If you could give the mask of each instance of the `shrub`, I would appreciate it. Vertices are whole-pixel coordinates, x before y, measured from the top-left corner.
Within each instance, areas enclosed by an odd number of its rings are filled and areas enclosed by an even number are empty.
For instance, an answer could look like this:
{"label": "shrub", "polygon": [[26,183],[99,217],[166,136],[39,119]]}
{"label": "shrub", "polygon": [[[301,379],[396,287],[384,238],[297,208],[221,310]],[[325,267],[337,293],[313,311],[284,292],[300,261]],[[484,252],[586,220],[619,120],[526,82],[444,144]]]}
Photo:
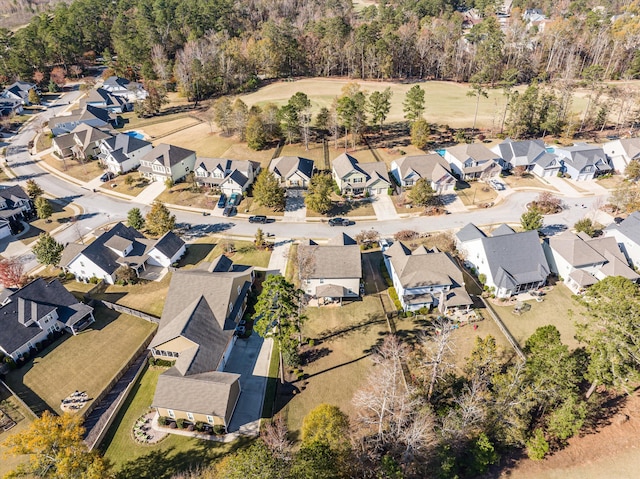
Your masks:
{"label": "shrub", "polygon": [[399,311],[403,309],[398,296],[395,288],[394,287],[390,287],[388,291],[389,295],[393,302],[397,310]]}
{"label": "shrub", "polygon": [[313,339],[309,339],[308,342],[307,342],[310,347],[313,347],[315,345],[315,341]]}
{"label": "shrub", "polygon": [[180,429],[184,429],[185,425],[185,421],[183,418],[179,418],[176,420],[177,428]]}
{"label": "shrub", "polygon": [[158,424],[161,426],[166,426],[168,422],[168,418],[165,416],[160,416],[158,419]]}
{"label": "shrub", "polygon": [[152,357],[149,357],[148,362],[149,366],[155,366],[156,364],[156,358]]}
{"label": "shrub", "polygon": [[479,274],[478,277],[479,282],[484,286],[486,284],[487,278],[485,274]]}
{"label": "shrub", "polygon": [[155,358],[155,365],[161,367],[171,367],[174,365],[175,361],[162,359],[158,358]]}
{"label": "shrub", "polygon": [[200,432],[204,431],[206,425],[205,423],[201,421],[197,421],[195,425],[195,430],[199,431]]}
{"label": "shrub", "polygon": [[214,425],[213,428],[213,433],[216,435],[223,435],[226,433],[225,429],[223,425]]}
{"label": "shrub", "polygon": [[175,422],[174,423],[173,421],[169,423],[169,427],[172,429],[176,429],[177,426]]}
{"label": "shrub", "polygon": [[95,276],[94,276],[89,279],[89,283],[94,284],[99,284],[97,283],[101,280]]}
{"label": "shrub", "polygon": [[414,239],[419,237],[419,233],[415,231],[411,230],[400,230],[402,231],[398,231],[394,236],[395,241],[406,241]]}

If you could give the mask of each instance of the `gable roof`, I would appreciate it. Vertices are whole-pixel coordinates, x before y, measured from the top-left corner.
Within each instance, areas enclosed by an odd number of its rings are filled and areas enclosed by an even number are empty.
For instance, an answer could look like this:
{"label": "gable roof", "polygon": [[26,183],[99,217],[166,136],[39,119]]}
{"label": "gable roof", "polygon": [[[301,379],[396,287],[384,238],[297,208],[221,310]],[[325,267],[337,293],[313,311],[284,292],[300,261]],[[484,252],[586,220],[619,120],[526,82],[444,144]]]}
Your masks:
{"label": "gable roof", "polygon": [[345,152],[340,155],[333,160],[332,165],[334,170],[339,178],[343,178],[348,174],[355,170],[364,173],[359,167],[359,163],[357,159]]}
{"label": "gable roof", "polygon": [[17,185],[12,185],[14,186],[4,187],[0,186],[0,197],[6,200],[8,208],[12,208],[18,200],[30,200],[28,195],[21,186]]}
{"label": "gable roof", "polygon": [[514,141],[508,138],[503,142],[491,149],[513,166],[528,166],[532,164],[537,163],[537,159],[547,152],[543,140],[534,140]]}
{"label": "gable roof", "polygon": [[166,167],[170,168],[184,160],[190,156],[195,155],[194,151],[179,147],[178,146],[161,143],[155,147],[141,158],[141,161],[145,161],[153,163],[157,162]]}
{"label": "gable roof", "polygon": [[486,237],[485,233],[480,230],[474,223],[469,223],[459,230],[456,234],[457,239],[461,242],[465,242],[477,239]]}
{"label": "gable roof", "polygon": [[85,103],[104,103],[108,107],[113,106],[117,106],[121,107],[125,105],[123,99],[113,94],[109,91],[102,88],[99,88],[90,90],[86,97],[81,100]]}
{"label": "gable roof", "polygon": [[501,224],[501,225],[491,232],[491,235],[495,237],[496,236],[507,235],[515,233],[515,232],[512,228],[505,224]]}
{"label": "gable roof", "polygon": [[185,245],[184,241],[171,231],[169,231],[157,240],[153,247],[165,256],[170,259]]}
{"label": "gable roof", "polygon": [[613,231],[617,231],[635,243],[640,245],[640,212],[637,211],[632,213],[619,224],[613,223],[606,228],[605,232]]}
{"label": "gable roof", "polygon": [[116,76],[111,76],[104,80],[103,84],[103,88],[107,88],[111,89],[115,91],[120,91],[125,90],[134,91],[139,89],[143,89],[142,83],[137,82],[133,82],[125,78],[120,77]]}
{"label": "gable roof", "polygon": [[615,141],[619,142],[626,156],[630,159],[640,159],[640,137],[636,137],[632,138],[620,139],[608,143],[615,143]]}
{"label": "gable roof", "polygon": [[400,178],[404,179],[412,173],[416,174],[421,178],[434,182],[441,179],[446,176],[451,176],[451,171],[448,163],[443,157],[436,153],[431,153],[424,155],[416,155],[404,156],[395,160]]}
{"label": "gable roof", "polygon": [[80,142],[84,148],[88,147],[90,144],[98,142],[112,137],[113,135],[110,131],[106,131],[95,127],[88,124],[81,123],[74,128],[71,132]]}
{"label": "gable roof", "polygon": [[312,258],[313,270],[308,277],[311,279],[330,279],[353,278],[362,278],[361,252],[359,247],[352,238],[345,234],[342,234],[336,238],[331,239],[326,245],[320,245],[302,244],[298,246],[299,250],[304,253],[299,256],[305,256],[307,252]]}
{"label": "gable roof", "polygon": [[285,179],[289,179],[293,174],[298,173],[308,179],[310,179],[313,173],[313,168],[314,164],[313,161],[305,158],[294,156],[282,156],[272,160],[269,166],[269,170],[278,176]]}
{"label": "gable roof", "polygon": [[480,143],[474,143],[468,144],[464,143],[452,147],[446,148],[447,152],[459,161],[463,163],[469,159],[479,162],[493,160],[497,162],[501,159],[500,155],[492,151],[482,144]]}
{"label": "gable roof", "polygon": [[[103,140],[103,143],[112,154],[113,158],[120,163],[128,159],[127,155],[146,147],[152,143],[123,133],[119,133],[119,134]],[[124,158],[121,160],[118,158]]]}
{"label": "gable roof", "polygon": [[577,235],[567,230],[557,235],[552,236],[548,240],[549,247],[568,262],[571,266],[578,267],[598,263],[602,263],[606,262],[605,257],[597,251],[586,241]]}
{"label": "gable roof", "polygon": [[577,170],[581,171],[588,166],[596,166],[598,170],[607,171],[613,168],[609,165],[609,161],[601,147],[597,145],[590,145],[583,143],[577,143],[570,147],[560,148],[556,149],[557,154],[564,157],[566,164],[570,165]]}

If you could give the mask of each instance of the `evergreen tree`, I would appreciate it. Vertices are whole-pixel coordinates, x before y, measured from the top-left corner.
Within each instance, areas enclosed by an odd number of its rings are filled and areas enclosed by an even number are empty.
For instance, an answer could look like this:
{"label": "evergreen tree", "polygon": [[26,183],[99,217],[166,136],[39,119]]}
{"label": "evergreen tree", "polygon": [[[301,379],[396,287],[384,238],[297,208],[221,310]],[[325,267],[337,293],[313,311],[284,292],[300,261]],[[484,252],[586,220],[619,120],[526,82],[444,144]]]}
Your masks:
{"label": "evergreen tree", "polygon": [[36,243],[32,249],[37,261],[41,264],[46,265],[58,265],[60,261],[61,256],[64,246],[56,241],[50,234],[45,232],[40,234]]}
{"label": "evergreen tree", "polygon": [[31,200],[35,200],[38,197],[45,193],[44,192],[40,186],[39,186],[35,180],[31,179],[29,179],[26,183],[26,191]]}
{"label": "evergreen tree", "polygon": [[539,230],[543,224],[543,220],[542,216],[540,212],[537,208],[531,208],[521,215],[521,222],[522,228],[526,231],[535,230]]}
{"label": "evergreen tree", "polygon": [[403,110],[405,114],[405,119],[412,123],[421,118],[425,110],[425,91],[418,85],[414,85],[406,94],[403,104]]}
{"label": "evergreen tree", "polygon": [[135,207],[128,211],[127,218],[127,222],[129,226],[137,230],[144,228],[145,222],[144,218],[139,208]]}
{"label": "evergreen tree", "polygon": [[275,210],[279,210],[283,208],[285,203],[285,190],[280,185],[279,181],[272,172],[265,169],[257,177],[253,185],[253,199],[259,204]]}
{"label": "evergreen tree", "polygon": [[35,207],[38,218],[47,220],[47,222],[50,222],[49,218],[53,215],[53,208],[50,203],[46,198],[40,196],[35,199]]}
{"label": "evergreen tree", "polygon": [[430,140],[431,128],[428,122],[425,119],[421,118],[411,123],[411,143],[415,146],[420,149],[425,149],[425,148]]}
{"label": "evergreen tree", "polygon": [[154,235],[160,236],[174,229],[175,225],[176,217],[170,213],[169,209],[160,200],[155,200],[152,205],[150,211],[146,214],[145,223],[149,232]]}
{"label": "evergreen tree", "polygon": [[430,182],[424,178],[420,178],[409,191],[407,195],[412,202],[414,204],[418,206],[426,206],[434,204],[437,196],[431,186]]}
{"label": "evergreen tree", "polygon": [[329,174],[317,174],[312,176],[307,193],[305,197],[305,205],[310,209],[321,214],[325,214],[330,211],[332,204],[331,198],[334,188],[334,182],[333,177]]}

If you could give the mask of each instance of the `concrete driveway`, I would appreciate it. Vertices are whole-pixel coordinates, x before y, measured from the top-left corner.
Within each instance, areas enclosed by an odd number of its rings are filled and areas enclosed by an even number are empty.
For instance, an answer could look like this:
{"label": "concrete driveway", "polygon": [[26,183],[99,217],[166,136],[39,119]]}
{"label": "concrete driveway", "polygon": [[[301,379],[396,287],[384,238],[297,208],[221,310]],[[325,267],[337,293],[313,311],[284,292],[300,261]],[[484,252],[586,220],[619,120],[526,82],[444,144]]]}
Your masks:
{"label": "concrete driveway", "polygon": [[391,197],[385,194],[376,196],[372,203],[376,215],[377,221],[390,220],[394,220],[400,218],[396,210]]}
{"label": "concrete driveway", "polygon": [[305,219],[307,210],[304,201],[303,190],[287,190],[287,194],[284,215],[285,218]]}
{"label": "concrete driveway", "polygon": [[229,432],[245,435],[255,436],[259,435],[259,428],[267,382],[269,366],[273,343],[272,339],[263,339],[254,331],[248,339],[238,339],[234,346],[224,371],[242,375],[240,381],[241,393],[229,427]]}
{"label": "concrete driveway", "polygon": [[155,199],[167,188],[164,183],[160,181],[152,181],[136,198],[136,202],[148,205],[152,204]]}

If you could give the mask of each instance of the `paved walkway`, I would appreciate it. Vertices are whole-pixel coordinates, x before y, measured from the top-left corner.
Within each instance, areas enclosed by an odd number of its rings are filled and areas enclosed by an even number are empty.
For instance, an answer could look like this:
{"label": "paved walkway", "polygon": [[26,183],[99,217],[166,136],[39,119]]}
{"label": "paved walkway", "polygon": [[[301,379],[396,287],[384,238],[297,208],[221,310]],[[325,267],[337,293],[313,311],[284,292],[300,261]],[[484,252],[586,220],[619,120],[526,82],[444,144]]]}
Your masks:
{"label": "paved walkway", "polygon": [[291,240],[284,240],[275,244],[274,248],[272,252],[267,270],[267,274],[284,275],[285,273],[288,259],[292,242]]}
{"label": "paved walkway", "polygon": [[387,195],[382,194],[377,196],[373,199],[372,203],[376,216],[377,220],[381,221],[386,220],[394,220],[400,218],[396,210],[391,197]]}

